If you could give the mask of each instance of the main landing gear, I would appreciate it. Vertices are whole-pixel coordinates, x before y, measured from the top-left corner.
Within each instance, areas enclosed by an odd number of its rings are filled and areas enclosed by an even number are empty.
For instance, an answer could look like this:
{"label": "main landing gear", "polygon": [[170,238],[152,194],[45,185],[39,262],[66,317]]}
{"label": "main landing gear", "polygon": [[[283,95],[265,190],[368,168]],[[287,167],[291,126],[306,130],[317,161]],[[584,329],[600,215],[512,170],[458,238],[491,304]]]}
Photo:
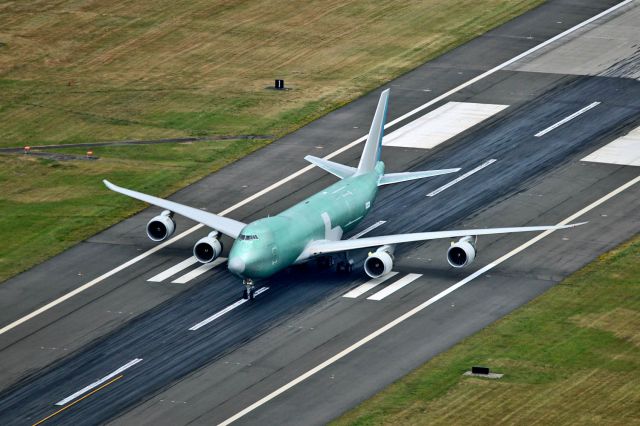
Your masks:
{"label": "main landing gear", "polygon": [[243,292],[242,298],[246,300],[253,300],[255,296],[255,287],[253,281],[253,280],[246,278],[242,280],[245,287],[245,289]]}
{"label": "main landing gear", "polygon": [[337,264],[336,267],[336,272],[339,274],[350,274],[352,271],[354,262],[347,252],[346,252],[342,254],[341,259]]}

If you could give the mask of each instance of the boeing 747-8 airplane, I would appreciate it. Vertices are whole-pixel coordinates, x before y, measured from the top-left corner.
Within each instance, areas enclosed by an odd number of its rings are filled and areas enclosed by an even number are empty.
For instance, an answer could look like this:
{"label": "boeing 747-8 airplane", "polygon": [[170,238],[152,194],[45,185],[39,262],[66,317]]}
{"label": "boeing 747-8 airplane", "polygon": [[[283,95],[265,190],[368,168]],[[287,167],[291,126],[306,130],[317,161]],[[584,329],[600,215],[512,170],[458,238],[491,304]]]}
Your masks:
{"label": "boeing 747-8 airplane", "polygon": [[[105,180],[105,184],[109,189],[165,209],[162,213],[147,224],[147,234],[153,241],[163,241],[175,232],[174,212],[212,228],[213,232],[198,241],[192,250],[197,260],[203,263],[213,262],[222,253],[222,246],[218,238],[222,232],[235,240],[228,257],[228,270],[242,278],[245,288],[243,296],[246,300],[254,297],[254,280],[268,277],[283,269],[316,257],[366,248],[377,248],[364,260],[364,270],[372,279],[392,272],[394,246],[403,243],[446,238],[461,238],[447,250],[447,259],[450,265],[457,268],[466,266],[474,260],[476,253],[476,238],[480,235],[564,229],[580,225],[516,227],[412,233],[341,240],[343,234],[355,228],[370,211],[380,186],[456,172],[458,168],[450,169],[400,173],[385,173],[385,167],[380,158],[389,91],[382,92],[358,166],[352,167],[311,156],[305,157],[308,161],[338,177],[340,181],[277,215],[257,220],[248,224],[167,200],[119,187]],[[351,263],[340,262],[339,268],[351,270]]]}

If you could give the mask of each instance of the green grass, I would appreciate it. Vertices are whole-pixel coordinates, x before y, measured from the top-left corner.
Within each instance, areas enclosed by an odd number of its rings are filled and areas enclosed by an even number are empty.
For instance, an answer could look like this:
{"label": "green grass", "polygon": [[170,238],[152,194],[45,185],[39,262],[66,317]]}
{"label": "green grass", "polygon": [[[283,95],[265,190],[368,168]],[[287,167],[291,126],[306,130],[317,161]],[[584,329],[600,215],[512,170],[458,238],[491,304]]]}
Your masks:
{"label": "green grass", "polygon": [[[59,1],[0,2],[0,147],[216,135],[284,135],[438,55],[473,38],[538,5],[544,0],[389,0],[381,3],[362,0],[330,0],[302,2],[219,0],[125,0],[117,2]],[[121,183],[164,196],[260,146],[262,142],[228,142],[219,157],[211,144],[205,149],[174,146],[95,148],[102,159],[97,162],[73,161],[60,163],[16,156],[0,156],[0,239],[5,243],[0,250],[0,282],[129,215],[142,207],[104,193],[99,179],[107,175]],[[284,78],[291,91],[267,90],[275,78]]]}
{"label": "green grass", "polygon": [[[438,356],[335,421],[334,425],[463,424],[640,424],[640,238],[636,238],[598,259],[530,303]],[[462,373],[473,365],[486,365],[506,375],[499,380],[463,377]]]}
{"label": "green grass", "polygon": [[[102,2],[37,0],[28,2],[10,2],[0,5],[0,69],[0,90],[3,94],[0,109],[0,146],[14,146],[215,134],[241,135],[262,133],[282,135],[438,55],[477,36],[542,2],[542,0],[441,0],[368,2],[361,0],[330,0],[288,3],[274,0],[240,1],[180,0]],[[282,92],[264,89],[281,76],[294,90]]]}
{"label": "green grass", "polygon": [[[228,140],[193,143],[100,147],[92,148],[99,159],[92,161],[82,160],[60,161],[32,156],[18,156],[0,155],[0,239],[0,281],[45,259],[52,254],[63,250],[140,210],[144,204],[106,190],[101,180],[106,177],[118,184],[161,195],[167,195],[268,143],[263,140]],[[74,148],[55,151],[83,155],[86,150]]]}

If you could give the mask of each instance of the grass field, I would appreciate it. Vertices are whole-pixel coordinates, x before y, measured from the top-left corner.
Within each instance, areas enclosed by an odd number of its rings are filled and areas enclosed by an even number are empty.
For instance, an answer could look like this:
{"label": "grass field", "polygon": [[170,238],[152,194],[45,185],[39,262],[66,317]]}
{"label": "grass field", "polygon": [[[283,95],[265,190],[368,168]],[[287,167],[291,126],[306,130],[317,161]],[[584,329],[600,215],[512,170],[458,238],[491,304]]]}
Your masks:
{"label": "grass field", "polygon": [[[532,302],[438,356],[334,422],[333,425],[407,425],[430,424],[438,425],[465,424],[491,425],[500,424],[592,424],[623,425],[640,424],[640,236],[603,256]],[[505,375],[501,380],[494,380],[461,376],[471,365],[486,365]]]}
{"label": "grass field", "polygon": [[[419,1],[393,0],[381,2],[335,0],[300,2],[274,1],[146,0],[111,2],[67,0],[0,3],[0,147],[212,135],[283,135],[358,97],[377,86],[539,4],[544,0],[425,0]],[[162,163],[170,172],[158,172],[153,163],[169,149],[184,157],[175,157],[176,165],[185,164],[202,155],[186,148],[150,147],[148,159],[134,154],[143,148],[135,145],[112,159],[112,151],[96,150],[101,159],[96,162],[48,162],[8,155],[0,156],[0,239],[12,242],[0,249],[0,281],[44,259],[141,208],[139,203],[119,211],[122,202],[108,212],[92,208],[93,203],[114,201],[97,188],[105,171],[126,175],[136,188],[148,188],[161,197],[257,147],[243,142],[237,147],[227,143],[216,166],[193,169]],[[293,91],[267,90],[275,78],[284,78]]]}

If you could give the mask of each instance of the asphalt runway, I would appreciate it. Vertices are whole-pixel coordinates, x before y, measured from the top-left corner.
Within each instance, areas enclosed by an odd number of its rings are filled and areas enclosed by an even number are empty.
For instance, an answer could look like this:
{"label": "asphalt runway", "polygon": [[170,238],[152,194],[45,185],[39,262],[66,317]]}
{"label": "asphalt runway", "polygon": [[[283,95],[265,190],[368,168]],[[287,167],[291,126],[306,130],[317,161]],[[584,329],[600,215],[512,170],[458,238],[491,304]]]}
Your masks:
{"label": "asphalt runway", "polygon": [[[464,270],[451,270],[444,261],[448,240],[402,246],[397,250],[396,277],[416,279],[379,301],[366,298],[386,284],[353,299],[342,295],[368,281],[359,267],[348,277],[310,267],[286,271],[259,285],[267,289],[252,303],[241,304],[192,332],[189,328],[237,303],[243,286],[221,265],[183,284],[146,281],[189,257],[193,243],[208,232],[202,228],[143,258],[97,284],[1,334],[0,421],[4,424],[33,424],[68,405],[54,405],[99,379],[108,379],[67,402],[73,405],[47,420],[45,424],[216,424],[224,421],[426,301],[480,271],[473,280],[287,390],[239,418],[238,424],[323,424],[447,348],[533,298],[602,253],[639,232],[640,185],[636,185],[588,211],[574,221],[589,220],[589,225],[552,234],[492,269],[481,269],[536,235],[481,237],[477,262]],[[425,196],[453,179],[452,175],[381,188],[376,204],[359,230],[384,220],[370,235],[465,227],[516,226],[558,223],[638,176],[638,167],[584,162],[580,159],[640,125],[640,81],[632,77],[638,65],[633,48],[599,56],[607,65],[589,73],[569,72],[564,60],[562,73],[554,69],[554,52],[589,39],[591,32],[640,16],[634,3],[522,62],[496,72],[421,111],[420,116],[450,101],[509,105],[504,110],[432,150],[386,147],[382,155],[389,171],[462,167],[464,173],[493,158],[494,163],[434,196]],[[361,136],[368,127],[380,90],[392,87],[389,116],[393,120],[493,67],[617,3],[552,1],[408,74],[174,195],[173,200],[218,212],[301,170],[304,154],[327,155]],[[144,234],[144,224],[159,210],[150,208],[0,286],[0,325],[8,324],[154,247]],[[246,221],[278,212],[336,181],[314,168],[235,209],[229,216]],[[534,135],[596,101],[598,106],[539,137]],[[340,154],[335,161],[356,164],[361,144]],[[195,224],[179,219],[179,234]],[[393,131],[418,117],[413,116],[395,124]],[[112,376],[108,376],[133,360],[135,364]]]}

